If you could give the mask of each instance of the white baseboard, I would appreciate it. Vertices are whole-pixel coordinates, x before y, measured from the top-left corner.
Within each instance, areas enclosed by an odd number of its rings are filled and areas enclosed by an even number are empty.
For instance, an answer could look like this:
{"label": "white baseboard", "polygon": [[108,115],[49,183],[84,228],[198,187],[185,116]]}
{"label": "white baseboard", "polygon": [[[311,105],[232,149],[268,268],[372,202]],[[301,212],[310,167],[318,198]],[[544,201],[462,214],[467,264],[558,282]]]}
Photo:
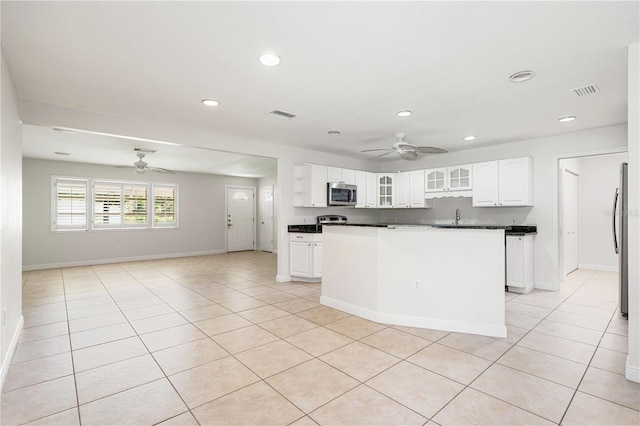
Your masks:
{"label": "white baseboard", "polygon": [[535,283],[535,287],[536,289],[552,291],[557,291],[560,289],[551,282],[546,282],[536,281]]}
{"label": "white baseboard", "polygon": [[517,287],[508,286],[509,292],[523,294],[527,294],[532,291],[535,287],[535,282],[531,282],[523,288]]}
{"label": "white baseboard", "polygon": [[579,264],[578,267],[580,269],[594,270],[599,271],[614,272],[618,272],[618,267],[616,266],[605,265],[589,264]]}
{"label": "white baseboard", "polygon": [[13,357],[23,328],[24,320],[23,316],[20,316],[20,318],[11,340],[9,343],[9,347],[5,358],[0,366],[0,392],[4,385],[11,363]]}
{"label": "white baseboard", "polygon": [[629,364],[629,356],[627,356],[626,367],[625,375],[626,379],[632,381],[636,382],[640,382],[640,366],[633,366]]}
{"label": "white baseboard", "polygon": [[320,304],[327,306],[379,323],[423,328],[488,336],[504,338],[507,337],[507,330],[506,326],[499,326],[488,324],[480,324],[429,318],[404,315],[381,313],[323,296],[320,297]]}
{"label": "white baseboard", "polygon": [[289,275],[276,275],[276,281],[279,282],[288,282],[292,281],[292,277]]}
{"label": "white baseboard", "polygon": [[27,265],[23,265],[22,270],[25,271],[60,268],[96,265],[114,263],[120,263],[138,261],[152,260],[174,258],[220,254],[227,253],[227,250],[210,250],[206,251],[202,251],[178,253],[159,254],[155,255],[135,256],[119,258],[99,259],[86,260],[80,261],[64,262],[45,264]]}

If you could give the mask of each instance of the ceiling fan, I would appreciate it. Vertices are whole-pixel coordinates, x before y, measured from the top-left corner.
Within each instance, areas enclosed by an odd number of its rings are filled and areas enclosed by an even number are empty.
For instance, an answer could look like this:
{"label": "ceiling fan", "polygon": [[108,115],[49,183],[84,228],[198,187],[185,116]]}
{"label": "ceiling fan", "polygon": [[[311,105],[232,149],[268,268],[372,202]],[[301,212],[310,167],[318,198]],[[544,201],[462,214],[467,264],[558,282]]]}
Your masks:
{"label": "ceiling fan", "polygon": [[370,160],[376,159],[387,155],[396,152],[400,158],[408,160],[415,160],[419,153],[436,154],[449,152],[446,150],[441,148],[426,146],[418,146],[405,142],[406,133],[395,133],[397,140],[392,146],[392,148],[373,149],[364,150],[360,152],[367,152],[386,151],[381,154],[373,157]]}
{"label": "ceiling fan", "polygon": [[134,162],[132,166],[116,166],[122,168],[133,168],[136,174],[143,174],[149,171],[170,174],[174,174],[174,171],[169,170],[163,168],[151,167],[144,160],[146,153],[152,153],[156,152],[151,150],[142,152],[142,150],[137,148],[133,150],[136,151],[136,156],[138,157],[138,161]]}

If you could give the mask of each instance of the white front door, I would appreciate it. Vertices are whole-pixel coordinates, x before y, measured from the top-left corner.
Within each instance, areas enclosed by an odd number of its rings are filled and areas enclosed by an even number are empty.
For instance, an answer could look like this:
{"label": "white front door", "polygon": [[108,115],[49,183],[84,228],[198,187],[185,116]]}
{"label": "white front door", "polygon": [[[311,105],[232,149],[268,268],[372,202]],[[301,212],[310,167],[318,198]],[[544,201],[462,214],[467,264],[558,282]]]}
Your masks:
{"label": "white front door", "polygon": [[253,250],[255,246],[255,188],[251,187],[239,187],[229,186],[227,189],[227,216],[226,220],[227,232],[227,251],[231,252],[234,251]]}
{"label": "white front door", "polygon": [[578,176],[566,170],[563,170],[562,179],[562,234],[563,256],[563,273],[566,275],[578,268]]}
{"label": "white front door", "polygon": [[274,191],[273,186],[259,187],[259,221],[260,249],[263,251],[274,252]]}

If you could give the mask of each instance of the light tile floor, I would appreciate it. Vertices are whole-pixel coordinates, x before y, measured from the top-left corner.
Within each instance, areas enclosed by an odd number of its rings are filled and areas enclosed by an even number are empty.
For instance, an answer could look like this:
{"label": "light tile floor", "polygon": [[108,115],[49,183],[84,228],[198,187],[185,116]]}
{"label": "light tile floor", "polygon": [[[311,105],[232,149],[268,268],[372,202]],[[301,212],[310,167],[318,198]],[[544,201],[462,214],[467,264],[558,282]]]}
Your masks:
{"label": "light tile floor", "polygon": [[506,294],[506,319],[510,337],[503,339],[378,324],[319,305],[319,284],[274,282],[276,255],[256,251],[230,254],[39,271],[24,273],[24,329],[3,389],[1,423],[62,425],[125,424],[209,425],[222,424],[277,425],[348,424],[420,425],[425,424],[640,424],[640,384],[626,381],[623,375],[627,345],[627,323],[616,310],[616,274],[581,270],[570,275],[559,292],[534,291],[528,295]]}

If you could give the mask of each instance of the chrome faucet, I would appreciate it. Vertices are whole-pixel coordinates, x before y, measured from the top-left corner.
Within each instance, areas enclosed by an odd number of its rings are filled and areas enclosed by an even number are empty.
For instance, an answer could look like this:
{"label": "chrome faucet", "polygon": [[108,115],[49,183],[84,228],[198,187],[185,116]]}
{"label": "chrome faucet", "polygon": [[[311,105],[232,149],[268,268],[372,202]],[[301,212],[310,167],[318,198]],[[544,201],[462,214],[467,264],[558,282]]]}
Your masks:
{"label": "chrome faucet", "polygon": [[456,209],[455,216],[455,225],[457,226],[459,223],[461,217],[460,216],[460,210],[458,209]]}

